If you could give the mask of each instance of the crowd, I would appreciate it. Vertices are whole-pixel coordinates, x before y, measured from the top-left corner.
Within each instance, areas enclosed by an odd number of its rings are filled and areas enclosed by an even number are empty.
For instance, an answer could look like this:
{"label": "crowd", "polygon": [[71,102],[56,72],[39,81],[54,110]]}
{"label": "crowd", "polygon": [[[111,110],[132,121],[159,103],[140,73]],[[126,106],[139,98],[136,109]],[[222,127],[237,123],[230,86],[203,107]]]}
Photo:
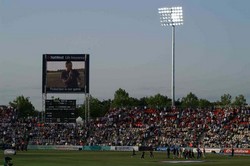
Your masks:
{"label": "crowd", "polygon": [[126,109],[112,109],[103,117],[90,120],[88,124],[64,123],[57,124],[53,123],[40,123],[36,117],[31,117],[24,119],[17,118],[16,110],[9,107],[0,107],[0,143],[10,145],[21,150],[25,150],[28,144],[35,145],[102,145],[109,146],[114,145],[119,146],[141,146],[162,147],[166,146],[185,147],[229,147],[233,146],[243,148],[250,148],[250,109],[178,109],[160,110],[140,108]]}
{"label": "crowd", "polygon": [[237,110],[239,109],[226,109],[222,110],[217,110],[213,112],[212,111],[211,118],[207,118],[207,124],[206,131],[204,137],[204,142],[208,145],[214,147],[231,147],[229,146],[234,145],[237,147],[241,148],[245,148],[250,147],[250,111],[245,109]]}
{"label": "crowd", "polygon": [[175,109],[167,110],[137,109],[113,109],[105,117],[92,124],[93,129],[91,131],[90,136],[86,142],[91,144],[118,145],[128,145],[151,146],[155,147],[160,146],[176,145],[177,146],[192,146],[221,147],[230,147],[233,145],[237,147],[250,147],[250,135],[249,131],[250,127],[250,110],[226,109],[215,109],[211,110],[201,109],[189,109],[179,110]]}
{"label": "crowd", "polygon": [[23,150],[27,149],[27,145],[29,140],[28,134],[28,130],[34,122],[30,119],[28,119],[22,120],[17,118],[17,115],[16,110],[9,107],[1,106],[0,109],[0,143],[2,146],[15,147],[18,149]]}

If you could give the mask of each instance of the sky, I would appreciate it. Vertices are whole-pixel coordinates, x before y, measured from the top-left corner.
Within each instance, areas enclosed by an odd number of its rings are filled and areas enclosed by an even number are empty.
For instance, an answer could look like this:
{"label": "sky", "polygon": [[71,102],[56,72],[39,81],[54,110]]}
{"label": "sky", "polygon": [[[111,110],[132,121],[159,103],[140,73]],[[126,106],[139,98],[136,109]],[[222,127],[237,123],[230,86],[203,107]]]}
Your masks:
{"label": "sky", "polygon": [[[200,98],[205,98],[211,101],[218,101],[221,95],[228,93],[234,97],[242,93],[250,104],[250,74],[249,70],[250,60],[249,52],[250,20],[250,0],[136,0],[31,0],[0,0],[0,104],[7,104],[17,96],[22,95],[27,96],[39,111],[42,107],[42,55],[55,53],[74,54],[81,54],[86,53],[90,54],[90,94],[100,100],[113,98],[114,92],[119,88],[123,88],[133,97],[141,97],[153,95],[159,93],[171,97],[171,27],[161,27],[157,8],[162,7],[183,6],[184,25],[176,27],[176,98],[183,98],[188,92],[193,92]],[[82,95],[62,95],[62,98],[74,98],[80,101],[84,100]]]}

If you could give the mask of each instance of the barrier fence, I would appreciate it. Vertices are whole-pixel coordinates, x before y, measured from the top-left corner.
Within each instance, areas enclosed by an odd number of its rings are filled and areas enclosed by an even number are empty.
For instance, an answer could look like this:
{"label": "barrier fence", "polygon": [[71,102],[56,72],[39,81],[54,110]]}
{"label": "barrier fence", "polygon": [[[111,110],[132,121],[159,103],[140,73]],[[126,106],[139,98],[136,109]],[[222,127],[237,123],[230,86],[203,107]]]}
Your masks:
{"label": "barrier fence", "polygon": [[[250,154],[250,149],[247,149],[238,148],[234,149],[234,154]],[[222,151],[226,154],[231,154],[232,153],[232,149],[231,148],[227,148]]]}
{"label": "barrier fence", "polygon": [[[133,149],[136,151],[149,151],[153,150],[158,151],[167,151],[167,147],[158,147],[153,149],[152,147],[140,146],[141,147],[137,146],[83,146],[63,145],[28,145],[28,150],[75,150],[94,151],[133,151]],[[230,148],[220,149],[222,148],[205,148],[205,152],[208,153],[221,153],[228,154],[232,153],[232,149]],[[250,149],[235,148],[234,151],[235,154],[250,154]],[[196,153],[197,153],[197,148],[192,148],[193,152]],[[185,147],[189,149],[191,148],[189,147]],[[202,147],[201,150],[203,151]]]}
{"label": "barrier fence", "polygon": [[81,146],[63,145],[28,145],[28,150],[77,150],[94,151],[132,151],[134,149],[135,151],[139,151],[139,147],[137,146]]}
{"label": "barrier fence", "polygon": [[28,145],[28,150],[81,150],[82,148],[82,146],[65,145]]}
{"label": "barrier fence", "polygon": [[135,151],[139,151],[139,147],[137,146],[111,146],[111,150],[114,151],[132,151],[134,148]]}

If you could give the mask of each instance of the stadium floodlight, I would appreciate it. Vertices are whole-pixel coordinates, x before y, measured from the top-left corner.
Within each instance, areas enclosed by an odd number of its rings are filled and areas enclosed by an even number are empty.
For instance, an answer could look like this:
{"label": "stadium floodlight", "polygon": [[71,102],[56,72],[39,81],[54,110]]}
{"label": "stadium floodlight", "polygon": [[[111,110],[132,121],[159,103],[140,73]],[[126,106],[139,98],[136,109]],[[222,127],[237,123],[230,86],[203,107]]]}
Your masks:
{"label": "stadium floodlight", "polygon": [[168,8],[164,7],[165,8],[158,8],[158,12],[160,15],[160,20],[161,26],[172,26],[172,105],[174,108],[175,104],[175,26],[183,25],[183,12],[182,7],[172,7]]}

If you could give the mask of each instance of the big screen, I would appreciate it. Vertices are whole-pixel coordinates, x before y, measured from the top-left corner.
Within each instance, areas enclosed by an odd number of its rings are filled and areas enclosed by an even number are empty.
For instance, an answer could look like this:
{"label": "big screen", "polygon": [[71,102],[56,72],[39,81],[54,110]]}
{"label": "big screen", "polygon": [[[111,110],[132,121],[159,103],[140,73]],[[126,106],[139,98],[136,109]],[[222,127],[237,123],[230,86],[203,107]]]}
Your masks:
{"label": "big screen", "polygon": [[87,54],[44,54],[43,57],[43,93],[89,93],[89,55]]}

